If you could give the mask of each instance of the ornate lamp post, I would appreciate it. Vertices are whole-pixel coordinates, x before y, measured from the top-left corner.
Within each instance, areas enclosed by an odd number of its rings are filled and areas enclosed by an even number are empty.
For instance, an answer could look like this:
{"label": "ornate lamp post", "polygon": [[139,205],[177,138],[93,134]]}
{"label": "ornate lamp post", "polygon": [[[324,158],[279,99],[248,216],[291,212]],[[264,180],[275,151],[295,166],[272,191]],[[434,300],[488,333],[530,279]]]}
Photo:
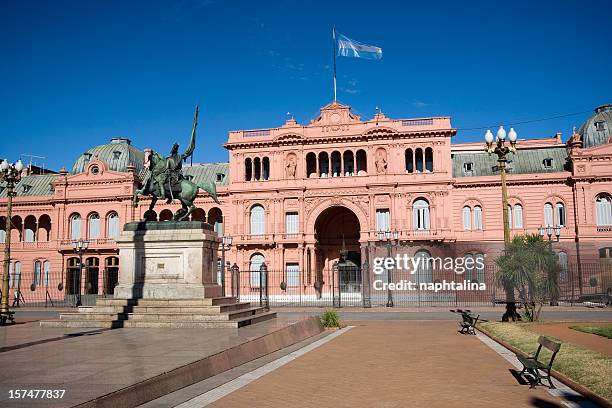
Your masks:
{"label": "ornate lamp post", "polygon": [[222,239],[221,248],[222,255],[221,264],[221,278],[222,296],[225,296],[225,272],[226,270],[225,251],[230,249],[232,245],[233,240],[232,236],[223,235]]}
{"label": "ornate lamp post", "polygon": [[[388,230],[386,231],[377,231],[377,237],[379,242],[383,242],[387,248],[387,255],[390,259],[392,255],[392,247],[397,245],[399,242],[399,232],[396,230]],[[393,281],[392,280],[391,270],[387,270],[387,302],[386,307],[394,307],[393,295],[389,288],[389,284]]]}
{"label": "ornate lamp post", "polygon": [[486,151],[490,154],[495,153],[498,158],[498,165],[501,175],[503,216],[504,236],[504,242],[506,246],[510,241],[510,234],[508,221],[509,217],[508,212],[508,196],[506,182],[506,172],[507,156],[509,152],[516,153],[516,146],[517,134],[513,128],[511,128],[508,134],[508,138],[510,146],[506,146],[506,131],[501,125],[497,133],[496,143],[493,142],[493,133],[488,129],[485,135],[486,147]]}
{"label": "ornate lamp post", "polygon": [[14,319],[9,309],[9,289],[10,257],[11,220],[12,218],[12,199],[16,194],[14,190],[15,184],[19,182],[21,178],[21,172],[23,169],[23,164],[20,159],[14,164],[10,164],[7,160],[3,160],[0,164],[0,181],[6,182],[7,194],[8,199],[7,204],[6,232],[5,237],[4,260],[4,270],[2,284],[2,295],[0,303],[0,326],[9,321],[14,324]]}
{"label": "ornate lamp post", "polygon": [[[77,290],[77,296],[76,307],[82,306],[81,299],[81,283],[82,273],[83,269],[82,256],[88,249],[89,241],[81,239],[71,241],[74,253],[79,256],[79,263],[78,282],[74,282]],[[78,279],[74,279],[75,281]]]}
{"label": "ornate lamp post", "polygon": [[553,234],[554,233],[555,238],[555,242],[559,242],[560,238],[561,231],[561,227],[559,226],[555,227],[549,226],[545,227],[541,226],[538,231],[539,234],[543,239],[546,233],[550,247],[551,251],[552,250]]}
{"label": "ornate lamp post", "polygon": [[[516,154],[516,146],[517,134],[513,128],[510,128],[510,132],[506,135],[506,131],[501,125],[497,132],[495,144],[493,135],[491,131],[487,130],[485,134],[486,150],[489,155],[496,154],[498,158],[498,166],[501,176],[502,198],[503,229],[504,233],[504,247],[507,247],[510,242],[510,232],[508,208],[508,196],[506,182],[506,173],[507,155],[511,152]],[[506,298],[506,313],[502,320],[511,318],[515,320],[519,318],[514,302],[514,290],[509,284],[505,284]],[[506,137],[508,135],[509,146],[506,145]]]}

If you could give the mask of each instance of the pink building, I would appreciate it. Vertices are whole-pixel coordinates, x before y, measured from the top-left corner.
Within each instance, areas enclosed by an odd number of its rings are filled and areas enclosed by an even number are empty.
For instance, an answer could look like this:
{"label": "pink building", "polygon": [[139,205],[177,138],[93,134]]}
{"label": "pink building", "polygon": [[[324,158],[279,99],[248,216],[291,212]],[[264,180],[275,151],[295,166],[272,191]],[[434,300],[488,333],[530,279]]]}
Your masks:
{"label": "pink building", "polygon": [[[480,257],[503,244],[500,177],[494,170],[498,160],[484,151],[484,141],[452,144],[456,132],[449,117],[392,119],[379,112],[370,120],[363,120],[346,106],[335,102],[321,108],[319,116],[303,126],[291,119],[280,127],[230,132],[226,145],[230,162],[186,166],[186,174],[196,180],[215,180],[221,207],[202,195],[196,202],[200,208],[192,219],[209,221],[220,234],[233,236],[233,245],[226,252],[226,261],[241,269],[241,297],[259,296],[259,268],[264,261],[271,274],[269,284],[279,302],[322,297],[333,292],[352,292],[360,302],[373,275],[361,271],[363,264],[388,253],[375,234],[379,230],[397,230],[399,245],[393,246],[393,253],[427,257],[451,251],[456,255]],[[112,139],[110,143],[94,147],[78,157],[70,172],[62,170],[59,174],[25,175],[19,183],[13,209],[11,297],[18,286],[26,299],[61,299],[74,292],[78,263],[70,242],[81,237],[90,241],[84,260],[82,291],[92,296],[111,295],[120,269],[114,240],[125,222],[143,219],[169,220],[180,205],[159,203],[154,213],[144,214],[150,202],[143,198],[138,208],[132,208],[132,195],[143,172],[143,152],[125,139]],[[576,300],[581,294],[611,291],[612,280],[603,267],[612,255],[612,104],[599,107],[565,143],[560,136],[517,141],[518,154],[511,156],[508,184],[511,234],[536,233],[541,226],[561,227],[559,241],[552,244],[562,266],[561,283]],[[492,273],[486,268],[469,270],[465,276],[474,281],[492,283]],[[433,295],[419,294],[419,301],[460,300],[460,294]],[[342,249],[348,268],[333,276]],[[498,295],[489,292],[468,300],[487,302]],[[435,271],[423,271],[422,281],[440,280]],[[0,192],[0,208],[6,208],[6,192]],[[6,218],[0,216],[0,229],[5,229]],[[407,294],[406,304],[415,300]],[[375,293],[368,293],[377,304]]]}

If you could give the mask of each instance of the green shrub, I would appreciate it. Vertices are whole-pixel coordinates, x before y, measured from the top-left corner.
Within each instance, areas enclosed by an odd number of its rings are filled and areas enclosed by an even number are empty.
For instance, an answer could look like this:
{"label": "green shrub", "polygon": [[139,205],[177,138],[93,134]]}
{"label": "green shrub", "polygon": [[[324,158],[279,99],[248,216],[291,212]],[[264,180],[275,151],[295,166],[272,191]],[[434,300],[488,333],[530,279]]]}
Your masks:
{"label": "green shrub", "polygon": [[338,314],[333,310],[328,310],[324,312],[320,318],[321,322],[324,327],[329,328],[341,327],[341,326]]}

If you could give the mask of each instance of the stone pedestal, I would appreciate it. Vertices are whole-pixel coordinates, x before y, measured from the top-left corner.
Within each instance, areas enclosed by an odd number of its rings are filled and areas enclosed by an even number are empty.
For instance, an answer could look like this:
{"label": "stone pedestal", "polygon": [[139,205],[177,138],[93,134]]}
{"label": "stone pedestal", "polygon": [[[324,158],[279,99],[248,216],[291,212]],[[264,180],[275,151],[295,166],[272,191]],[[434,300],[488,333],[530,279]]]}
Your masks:
{"label": "stone pedestal", "polygon": [[209,224],[195,221],[174,221],[152,222],[128,222],[117,241],[119,249],[120,265],[119,281],[114,293],[115,298],[124,299],[146,298],[153,299],[188,299],[218,297],[222,296],[221,287],[217,283],[217,251],[220,239]]}

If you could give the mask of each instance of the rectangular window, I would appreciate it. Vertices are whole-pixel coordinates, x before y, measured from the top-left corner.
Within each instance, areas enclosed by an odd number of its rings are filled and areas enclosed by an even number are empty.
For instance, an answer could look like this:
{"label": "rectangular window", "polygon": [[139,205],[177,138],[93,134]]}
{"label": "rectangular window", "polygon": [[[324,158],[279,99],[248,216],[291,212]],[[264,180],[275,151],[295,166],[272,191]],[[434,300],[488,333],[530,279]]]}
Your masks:
{"label": "rectangular window", "polygon": [[290,213],[286,213],[286,233],[289,234],[295,234],[299,233],[299,216],[297,212],[288,212]]}
{"label": "rectangular window", "polygon": [[300,283],[299,266],[297,263],[289,263],[286,265],[287,279],[287,286],[290,287],[295,287],[299,286]]}
{"label": "rectangular window", "polygon": [[390,214],[389,209],[377,209],[376,212],[376,227],[377,231],[389,231],[390,229]]}
{"label": "rectangular window", "polygon": [[556,204],[557,214],[557,225],[562,227],[566,225],[566,217],[564,205],[562,203],[558,203]]}

